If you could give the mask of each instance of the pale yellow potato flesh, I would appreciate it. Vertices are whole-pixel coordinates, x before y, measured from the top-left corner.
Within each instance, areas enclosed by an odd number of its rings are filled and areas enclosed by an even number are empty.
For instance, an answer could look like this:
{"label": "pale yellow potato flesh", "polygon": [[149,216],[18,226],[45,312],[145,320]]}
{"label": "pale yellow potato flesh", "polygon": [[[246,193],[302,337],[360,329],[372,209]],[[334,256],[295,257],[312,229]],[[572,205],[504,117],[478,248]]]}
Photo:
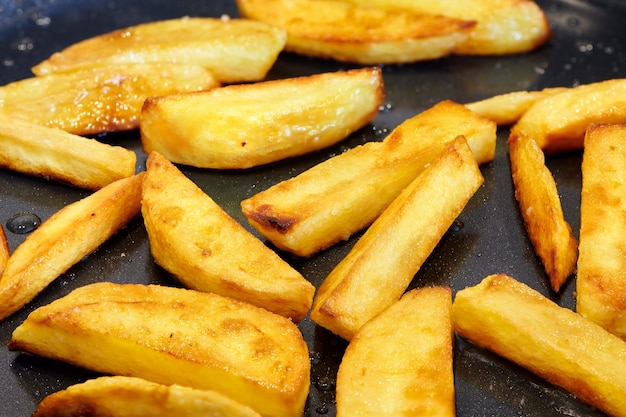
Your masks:
{"label": "pale yellow potato flesh", "polygon": [[394,416],[455,417],[455,398],[453,368],[453,337],[451,313],[452,306],[451,289],[443,287],[426,287],[409,291],[398,301],[365,324],[356,334],[346,349],[338,370],[336,391],[337,417]]}
{"label": "pale yellow potato flesh", "polygon": [[24,306],[55,279],[92,252],[136,217],[140,211],[142,173],[116,181],[86,197],[64,207],[47,219],[20,244],[9,257],[0,280],[0,320],[4,319]]}
{"label": "pale yellow potato flesh", "polygon": [[57,300],[32,312],[26,320],[16,328],[9,343],[9,348],[59,360],[106,374],[137,377],[167,385],[175,384],[197,389],[213,390],[232,398],[267,417],[302,417],[310,383],[310,363],[307,346],[297,326],[290,320],[253,305],[215,294],[165,286],[100,282],[84,286]]}
{"label": "pale yellow potato flesh", "polygon": [[53,73],[74,71],[78,69],[116,64],[163,62],[168,64],[199,65],[212,72],[220,83],[235,83],[263,80],[287,41],[284,30],[259,22],[243,19],[199,17],[184,17],[182,18],[151,22],[120,29],[75,43],[56,53],[32,68],[33,72],[39,76]]}
{"label": "pale yellow potato flesh", "polygon": [[109,417],[146,417],[165,416],[188,417],[262,417],[258,413],[228,397],[214,391],[201,390],[175,385],[166,386],[145,380],[141,378],[118,376],[103,376],[80,383],[49,395],[41,402],[32,417],[69,417],[83,415]]}
{"label": "pale yellow potato flesh", "polygon": [[622,371],[626,366],[626,343],[601,327],[569,309],[561,307],[535,290],[509,276],[500,274],[486,277],[480,283],[457,292],[453,304],[453,321],[456,332],[461,336],[518,364],[548,381],[569,391],[583,401],[612,416],[619,417],[626,416],[626,374]]}
{"label": "pale yellow potato flesh", "polygon": [[386,309],[401,297],[426,259],[484,181],[483,177],[465,138],[459,137],[446,147],[443,153],[437,158],[399,194],[366,231],[342,261],[333,269],[320,286],[314,299],[310,315],[313,321],[347,340],[351,340],[363,325]]}
{"label": "pale yellow potato flesh", "polygon": [[381,68],[374,67],[305,76],[248,84],[232,85],[198,93],[173,95],[148,99],[143,108],[140,128],[143,148],[146,153],[157,151],[173,162],[202,168],[225,169],[244,169],[273,162],[319,150],[337,143],[373,120],[385,98],[384,86]]}

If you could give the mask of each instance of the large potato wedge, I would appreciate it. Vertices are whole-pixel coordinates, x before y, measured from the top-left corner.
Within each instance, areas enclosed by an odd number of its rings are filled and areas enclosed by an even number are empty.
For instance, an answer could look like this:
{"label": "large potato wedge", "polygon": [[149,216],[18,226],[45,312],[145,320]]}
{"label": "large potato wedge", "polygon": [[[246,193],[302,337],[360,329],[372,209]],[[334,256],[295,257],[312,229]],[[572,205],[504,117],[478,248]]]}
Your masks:
{"label": "large potato wedge", "polygon": [[199,65],[211,71],[220,83],[234,83],[260,80],[264,78],[285,45],[286,37],[284,30],[259,22],[244,19],[187,17],[146,23],[121,29],[81,41],[53,54],[47,59],[33,67],[33,72],[38,76],[60,72],[68,72],[83,68],[116,64],[159,62],[172,64]]}
{"label": "large potato wedge", "polygon": [[601,327],[570,310],[559,306],[533,289],[508,276],[500,274],[487,277],[478,285],[458,291],[453,304],[453,321],[455,330],[459,335],[524,367],[550,382],[571,392],[580,399],[612,416],[619,417],[626,416],[626,374],[622,371],[626,365],[626,343]]}
{"label": "large potato wedge", "polygon": [[375,67],[262,82],[251,84],[232,85],[198,93],[173,95],[148,99],[143,107],[141,126],[142,143],[145,152],[157,151],[173,162],[204,168],[233,169],[248,168],[311,152],[333,145],[374,119],[385,96],[381,68]]}
{"label": "large potato wedge", "polygon": [[10,256],[10,249],[8,241],[4,229],[2,225],[0,225],[0,278],[1,278],[7,263]]}
{"label": "large potato wedge", "polygon": [[536,253],[543,265],[550,282],[551,288],[557,293],[575,270],[578,256],[578,243],[572,232],[570,225],[565,220],[556,184],[554,179],[546,165],[544,155],[533,139],[526,136],[513,134],[509,137],[508,144],[512,175],[515,191],[515,197],[517,201],[530,239]]}
{"label": "large potato wedge", "polygon": [[451,313],[452,304],[451,289],[442,287],[427,287],[409,291],[398,301],[363,326],[348,345],[341,361],[337,375],[336,400],[338,417],[391,416],[455,416],[455,402],[453,368],[453,337]]}
{"label": "large potato wedge", "polygon": [[299,322],[309,311],[315,289],[313,285],[261,241],[233,219],[216,203],[171,163],[158,153],[153,152],[148,156],[146,173],[142,188],[142,213],[150,244],[150,249],[156,262],[174,275],[187,287],[202,291],[212,292],[248,302]]}
{"label": "large potato wedge", "polygon": [[91,253],[110,237],[116,233],[138,215],[140,211],[142,173],[116,181],[86,197],[63,208],[46,220],[19,245],[10,256],[0,280],[0,320],[4,319],[25,305],[54,280],[72,266]]}
{"label": "large potato wedge", "polygon": [[448,55],[459,44],[467,38],[469,30],[476,22],[446,16],[380,8],[362,7],[344,2],[321,0],[237,0],[237,4],[242,16],[284,28],[287,33],[287,40],[285,50],[300,54],[368,65],[405,63],[438,58]]}
{"label": "large potato wedge", "polygon": [[117,146],[112,146],[93,139],[89,139],[59,130],[16,119],[0,113],[0,167],[31,175],[65,183],[84,189],[97,190],[117,180],[131,176],[136,172],[136,155],[133,151]]}
{"label": "large potato wedge", "polygon": [[182,417],[262,417],[258,413],[228,397],[214,391],[202,390],[176,385],[165,386],[139,378],[119,376],[104,376],[71,386],[66,389],[49,395],[42,401],[32,417],[74,417],[78,416],[139,417],[171,416]]}
{"label": "large potato wedge", "polygon": [[309,256],[342,240],[347,240],[351,235],[369,225],[414,178],[443,151],[446,145],[460,135],[465,136],[478,162],[485,163],[493,160],[496,140],[496,127],[495,123],[472,112],[463,105],[449,101],[444,101],[407,120],[397,127],[381,142],[369,142],[329,159],[290,179],[279,183],[241,202],[243,212],[252,226],[278,247],[300,256]]}
{"label": "large potato wedge", "polygon": [[145,99],[149,97],[189,91],[196,91],[217,87],[219,84],[212,74],[202,67],[195,65],[177,65],[157,63],[149,64],[123,64],[84,69],[71,72],[23,79],[0,87],[0,113],[41,125],[58,128],[79,135],[87,135],[115,131],[130,130],[138,127],[141,108]]}
{"label": "large potato wedge", "polygon": [[459,137],[451,143],[437,159],[402,191],[367,230],[347,255],[330,273],[318,289],[311,312],[311,320],[350,341],[354,335],[364,324],[387,308],[401,297],[424,262],[483,182],[483,177],[471,151],[463,137]]}
{"label": "large potato wedge", "polygon": [[582,170],[581,213],[580,242],[576,291],[577,299],[577,310],[580,314],[626,340],[626,277],[623,272],[626,268],[626,236],[624,232],[626,228],[626,124],[618,125],[591,125],[585,136]]}
{"label": "large potato wedge", "polygon": [[37,309],[13,332],[9,348],[64,361],[96,371],[115,375],[132,376],[167,385],[175,384],[198,389],[214,390],[252,408],[263,416],[282,417],[302,417],[310,383],[310,363],[307,346],[299,330],[291,320],[252,305],[215,294],[155,285],[103,283],[84,286],[53,302]]}

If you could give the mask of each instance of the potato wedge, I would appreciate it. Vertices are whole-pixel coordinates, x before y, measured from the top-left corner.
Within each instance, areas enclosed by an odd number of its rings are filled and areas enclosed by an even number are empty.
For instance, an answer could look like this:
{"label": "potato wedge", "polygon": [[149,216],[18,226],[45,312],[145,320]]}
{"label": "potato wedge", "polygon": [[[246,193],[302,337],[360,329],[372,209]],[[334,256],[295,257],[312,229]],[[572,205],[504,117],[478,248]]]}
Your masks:
{"label": "potato wedge", "polygon": [[104,376],[71,386],[66,389],[49,395],[42,401],[32,417],[70,417],[74,416],[141,417],[167,416],[186,417],[262,417],[258,413],[248,407],[238,403],[232,399],[214,391],[201,390],[175,385],[166,386],[135,377],[113,376]]}
{"label": "potato wedge", "polygon": [[442,287],[427,287],[409,291],[398,301],[363,326],[356,334],[346,349],[337,372],[336,400],[338,417],[389,416],[455,416],[455,402],[453,368],[453,338],[451,312],[452,304],[451,289]]}
{"label": "potato wedge", "polygon": [[149,97],[189,91],[195,91],[217,87],[219,84],[212,74],[202,67],[195,65],[177,65],[153,63],[151,64],[124,64],[85,69],[72,72],[23,79],[0,87],[0,113],[16,118],[45,126],[58,128],[78,135],[88,135],[106,132],[129,130],[137,128],[144,100]]}
{"label": "potato wedge", "polygon": [[401,297],[424,262],[484,180],[465,138],[457,137],[436,160],[402,191],[367,230],[347,255],[330,273],[318,289],[311,312],[311,320],[347,340],[351,340],[356,332],[368,321],[382,312]]}
{"label": "potato wedge", "polygon": [[585,136],[582,170],[580,245],[576,290],[577,311],[582,315],[620,337],[626,340],[626,278],[624,274],[626,263],[624,256],[626,249],[626,184],[626,125],[591,125]]}
{"label": "potato wedge", "polygon": [[566,281],[575,272],[578,255],[578,243],[567,221],[565,220],[555,180],[546,165],[544,155],[533,139],[526,136],[513,134],[509,137],[508,144],[512,174],[516,198],[530,239],[536,253],[543,265],[553,291],[558,292]]}
{"label": "potato wedge", "polygon": [[7,263],[10,256],[10,249],[8,241],[3,227],[0,223],[0,280],[1,278]]}
{"label": "potato wedge", "polygon": [[233,83],[263,80],[287,41],[283,30],[266,24],[245,19],[189,17],[145,23],[121,29],[84,40],[69,46],[33,67],[33,72],[39,76],[53,73],[73,71],[77,69],[118,64],[159,62],[172,64],[199,65],[211,71],[220,83]]}
{"label": "potato wedge", "polygon": [[342,240],[347,240],[351,235],[369,225],[416,176],[441,153],[447,144],[459,135],[465,136],[478,162],[485,163],[493,160],[496,140],[496,124],[475,114],[462,105],[449,101],[444,101],[407,120],[397,127],[381,142],[369,142],[329,159],[290,179],[279,183],[241,202],[243,212],[252,226],[279,248],[300,256],[309,256]]}
{"label": "potato wedge", "polygon": [[248,302],[299,322],[309,311],[315,290],[314,286],[266,245],[237,222],[171,163],[160,154],[153,152],[148,157],[142,195],[142,212],[150,244],[150,249],[156,262],[175,276],[187,287],[202,291],[212,292]]}
{"label": "potato wedge", "polygon": [[378,8],[362,7],[343,2],[320,0],[237,0],[237,5],[242,16],[286,29],[287,35],[285,50],[305,55],[367,65],[405,63],[438,58],[448,55],[455,47],[466,39],[469,30],[476,22],[446,16]]}
{"label": "potato wedge", "polygon": [[459,335],[518,364],[550,382],[571,392],[580,399],[612,416],[619,417],[626,416],[626,374],[622,371],[626,365],[626,343],[599,326],[568,309],[560,306],[524,284],[506,275],[500,274],[486,277],[478,285],[458,291],[453,304],[453,321],[455,329]]}
{"label": "potato wedge", "polygon": [[146,153],[157,151],[173,162],[202,168],[239,169],[252,167],[311,152],[333,145],[374,119],[385,95],[381,68],[375,67],[255,83],[229,86],[199,93],[174,95],[148,99],[143,107],[141,127],[142,144]]}
{"label": "potato wedge", "polygon": [[115,375],[132,376],[167,385],[175,384],[198,389],[214,390],[252,408],[263,416],[302,417],[310,383],[310,364],[307,346],[297,326],[288,319],[252,305],[215,294],[155,285],[119,284],[102,282],[82,287],[48,305],[36,309],[13,333],[9,348],[64,361],[96,371]]}
{"label": "potato wedge", "polygon": [[586,84],[571,88],[564,92],[543,98],[532,105],[511,129],[515,133],[522,133],[533,138],[545,153],[551,153],[573,151],[582,149],[586,130],[589,124],[626,123],[626,79],[614,79],[595,83]]}
{"label": "potato wedge", "polygon": [[55,279],[84,257],[92,252],[139,214],[141,197],[141,184],[144,173],[136,175],[116,181],[84,198],[64,207],[46,220],[16,248],[8,259],[0,281],[0,320],[4,319],[24,306]]}
{"label": "potato wedge", "polygon": [[89,139],[59,130],[16,119],[10,116],[0,114],[0,139],[3,143],[0,147],[0,167],[30,175],[65,183],[81,188],[92,190],[98,190],[115,181],[133,175],[136,170],[136,155],[133,151],[117,146],[111,146],[93,139]]}

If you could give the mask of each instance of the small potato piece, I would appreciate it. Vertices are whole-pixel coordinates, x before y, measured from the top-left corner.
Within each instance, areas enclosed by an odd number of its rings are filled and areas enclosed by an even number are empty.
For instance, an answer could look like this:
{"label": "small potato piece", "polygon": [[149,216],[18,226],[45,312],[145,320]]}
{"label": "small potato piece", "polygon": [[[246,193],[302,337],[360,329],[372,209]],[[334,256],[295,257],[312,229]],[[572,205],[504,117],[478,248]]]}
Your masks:
{"label": "small potato piece", "polygon": [[13,332],[9,348],[63,361],[102,373],[143,378],[157,383],[216,391],[252,408],[260,414],[269,417],[302,417],[310,383],[310,363],[307,346],[298,328],[291,320],[252,305],[212,293],[155,285],[101,283],[84,286],[53,302],[37,309]]}
{"label": "small potato piece", "polygon": [[577,300],[577,310],[580,314],[603,327],[612,333],[626,340],[626,277],[623,273],[626,269],[626,236],[624,232],[626,228],[626,125],[591,125],[585,136],[582,170],[580,247],[576,288]]}
{"label": "small potato piece", "polygon": [[544,155],[533,139],[522,135],[511,135],[508,140],[512,176],[515,189],[515,195],[530,239],[536,253],[540,259],[549,278],[551,288],[557,293],[575,270],[578,254],[578,244],[569,224],[565,221],[555,180],[546,166]]}
{"label": "small potato piece", "polygon": [[478,285],[458,291],[453,304],[453,321],[456,332],[461,336],[516,363],[552,383],[569,391],[580,399],[614,417],[626,417],[626,375],[623,371],[626,366],[626,343],[599,326],[568,309],[560,306],[524,284],[508,276],[501,274],[487,277]]}
{"label": "small potato piece", "polygon": [[10,249],[6,235],[4,229],[0,223],[0,278],[1,278],[9,257],[10,257]]}
{"label": "small potato piece", "polygon": [[0,114],[0,167],[26,174],[65,183],[89,190],[97,190],[117,180],[131,176],[136,172],[136,155],[133,151],[117,146],[112,146],[53,128],[42,126]]}
{"label": "small potato piece", "polygon": [[346,349],[338,370],[336,394],[338,417],[395,416],[455,416],[455,402],[453,368],[453,338],[451,312],[452,304],[450,288],[440,287],[427,287],[409,291],[398,301],[363,326],[356,334]]}
{"label": "small potato piece", "polygon": [[169,64],[200,65],[213,73],[220,83],[233,83],[255,81],[263,79],[284,47],[287,36],[283,30],[266,24],[245,19],[184,17],[182,18],[151,22],[125,28],[84,40],[55,53],[32,69],[35,74],[39,76],[53,73],[74,71],[78,69],[116,64],[159,62]]}
{"label": "small potato piece", "polygon": [[439,58],[450,54],[453,49],[467,38],[468,31],[476,22],[446,16],[378,8],[356,6],[343,2],[320,0],[236,0],[242,16],[284,28],[288,34],[285,50],[305,55],[326,58],[367,65],[404,63]]}
{"label": "small potato piece", "polygon": [[0,280],[0,320],[4,319],[25,305],[55,279],[83,258],[90,254],[109,238],[129,223],[140,211],[142,173],[116,181],[86,197],[63,208],[46,220],[21,243],[10,256]]}
{"label": "small potato piece", "polygon": [[347,255],[331,272],[319,287],[311,312],[311,320],[350,341],[356,332],[367,322],[387,308],[401,297],[419,269],[484,180],[471,151],[463,137],[459,137],[446,147],[442,155],[438,158],[400,193],[363,235]]}
{"label": "small potato piece", "polygon": [[144,152],[157,151],[173,162],[202,168],[239,169],[252,167],[311,152],[333,145],[374,119],[385,96],[381,69],[375,67],[255,83],[229,86],[199,93],[174,95],[147,100],[142,111],[141,133]]}
{"label": "small potato piece", "polygon": [[139,378],[119,376],[104,376],[71,386],[66,389],[49,395],[42,401],[32,417],[74,417],[78,416],[105,417],[146,417],[165,416],[188,417],[262,417],[257,412],[215,391],[201,390],[175,385],[166,386]]}

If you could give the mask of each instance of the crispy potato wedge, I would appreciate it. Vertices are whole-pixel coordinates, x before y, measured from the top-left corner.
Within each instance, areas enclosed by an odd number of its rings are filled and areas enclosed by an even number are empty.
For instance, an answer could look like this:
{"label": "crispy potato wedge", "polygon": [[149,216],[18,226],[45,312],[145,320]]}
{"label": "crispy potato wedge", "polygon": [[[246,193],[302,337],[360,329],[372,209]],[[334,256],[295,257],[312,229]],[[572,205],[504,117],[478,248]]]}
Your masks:
{"label": "crispy potato wedge", "polygon": [[469,30],[476,22],[446,16],[380,8],[362,7],[344,2],[321,0],[237,0],[237,5],[242,16],[284,28],[287,33],[287,40],[285,50],[305,55],[367,65],[405,63],[433,59],[448,55],[459,44],[466,40]]}
{"label": "crispy potato wedge", "polygon": [[10,256],[10,249],[8,241],[3,227],[0,223],[0,280],[1,278],[7,263]]}
{"label": "crispy potato wedge", "polygon": [[578,312],[585,317],[626,340],[626,278],[624,274],[626,263],[624,256],[626,249],[626,184],[626,124],[617,125],[591,125],[585,136],[582,170],[580,245],[576,290]]}
{"label": "crispy potato wedge", "polygon": [[86,197],[64,207],[46,220],[17,247],[8,259],[0,281],[0,320],[4,319],[24,306],[55,279],[84,257],[90,254],[109,238],[129,223],[140,211],[142,173],[116,181]]}
{"label": "crispy potato wedge", "polygon": [[329,159],[290,179],[279,183],[241,202],[243,212],[252,226],[279,248],[300,256],[309,256],[342,240],[347,240],[351,235],[369,225],[416,176],[441,153],[447,144],[459,135],[465,136],[478,162],[485,163],[493,160],[496,140],[496,127],[495,123],[472,112],[463,105],[449,101],[444,101],[407,120],[397,127],[381,142],[369,142]]}
{"label": "crispy potato wedge", "polygon": [[189,17],[151,22],[125,28],[84,40],[69,46],[33,67],[33,72],[39,76],[53,73],[74,71],[78,69],[118,64],[159,62],[172,64],[199,65],[211,71],[220,83],[232,83],[258,81],[264,78],[285,45],[286,37],[284,30],[260,22],[244,19]]}
{"label": "crispy potato wedge", "polygon": [[478,285],[458,291],[453,304],[453,321],[455,329],[459,335],[524,367],[550,382],[571,392],[580,399],[612,416],[626,416],[626,374],[622,371],[626,365],[626,343],[599,326],[568,309],[559,306],[535,290],[508,276],[501,274],[487,277]]}
{"label": "crispy potato wedge", "polygon": [[133,175],[136,170],[136,155],[133,151],[117,146],[112,146],[93,139],[89,139],[57,129],[38,125],[0,114],[0,163],[0,167],[30,175],[65,183],[81,188],[92,190],[98,190],[115,181]]}
{"label": "crispy potato wedge", "polygon": [[512,128],[513,133],[522,133],[533,138],[545,153],[552,153],[578,150],[582,149],[586,130],[589,124],[626,123],[626,79],[613,79],[596,83],[586,84],[571,88],[564,92],[543,98],[534,103],[522,116]]}
{"label": "crispy potato wedge", "polygon": [[156,285],[118,284],[102,282],[82,287],[48,305],[38,308],[13,332],[9,348],[64,361],[96,371],[115,375],[132,376],[167,385],[175,384],[198,389],[214,390],[252,408],[263,416],[302,417],[310,383],[310,363],[307,346],[297,326],[290,320],[250,304],[212,293]]}
{"label": "crispy potato wedge", "polygon": [[465,138],[459,137],[450,144],[438,158],[400,193],[361,237],[345,258],[333,269],[318,289],[311,312],[311,320],[347,340],[351,340],[356,332],[368,321],[382,312],[401,297],[424,262],[483,182],[483,177]]}
{"label": "crispy potato wedge", "polygon": [[71,417],[88,415],[94,417],[100,416],[115,417],[144,417],[165,416],[188,417],[262,417],[257,412],[215,391],[201,390],[175,385],[166,386],[145,380],[141,378],[118,376],[104,376],[71,386],[66,389],[49,395],[42,401],[32,417]]}
{"label": "crispy potato wedge", "polygon": [[145,152],[157,151],[173,162],[204,168],[239,169],[252,167],[311,152],[333,145],[374,119],[385,96],[382,71],[375,67],[262,82],[251,84],[232,85],[199,93],[173,95],[148,99],[143,107],[141,127],[142,144]]}
{"label": "crispy potato wedge", "polygon": [[144,100],[149,97],[189,91],[196,91],[217,87],[219,84],[212,74],[202,67],[195,65],[152,64],[124,64],[84,69],[72,72],[27,78],[0,87],[0,113],[44,126],[53,127],[79,135],[86,135],[135,129],[139,126],[139,118]]}
{"label": "crispy potato wedge", "polygon": [[146,176],[143,182],[142,203],[142,212],[149,239],[151,252],[156,262],[175,276],[187,287],[202,291],[212,292],[248,302],[299,322],[308,312],[311,306],[315,288],[312,284],[260,240],[238,223],[169,161],[154,151],[148,156]]}
{"label": "crispy potato wedge", "polygon": [[442,287],[428,287],[409,291],[398,301],[365,324],[356,334],[348,346],[341,361],[337,375],[336,400],[338,417],[389,416],[455,416],[455,402],[453,368],[453,338],[451,312],[452,304],[451,289]]}
{"label": "crispy potato wedge", "polygon": [[567,221],[565,220],[555,180],[546,165],[544,155],[533,139],[526,136],[513,134],[508,138],[508,144],[512,174],[516,198],[530,239],[535,251],[543,265],[553,290],[557,293],[566,281],[575,271],[578,255],[578,243]]}

